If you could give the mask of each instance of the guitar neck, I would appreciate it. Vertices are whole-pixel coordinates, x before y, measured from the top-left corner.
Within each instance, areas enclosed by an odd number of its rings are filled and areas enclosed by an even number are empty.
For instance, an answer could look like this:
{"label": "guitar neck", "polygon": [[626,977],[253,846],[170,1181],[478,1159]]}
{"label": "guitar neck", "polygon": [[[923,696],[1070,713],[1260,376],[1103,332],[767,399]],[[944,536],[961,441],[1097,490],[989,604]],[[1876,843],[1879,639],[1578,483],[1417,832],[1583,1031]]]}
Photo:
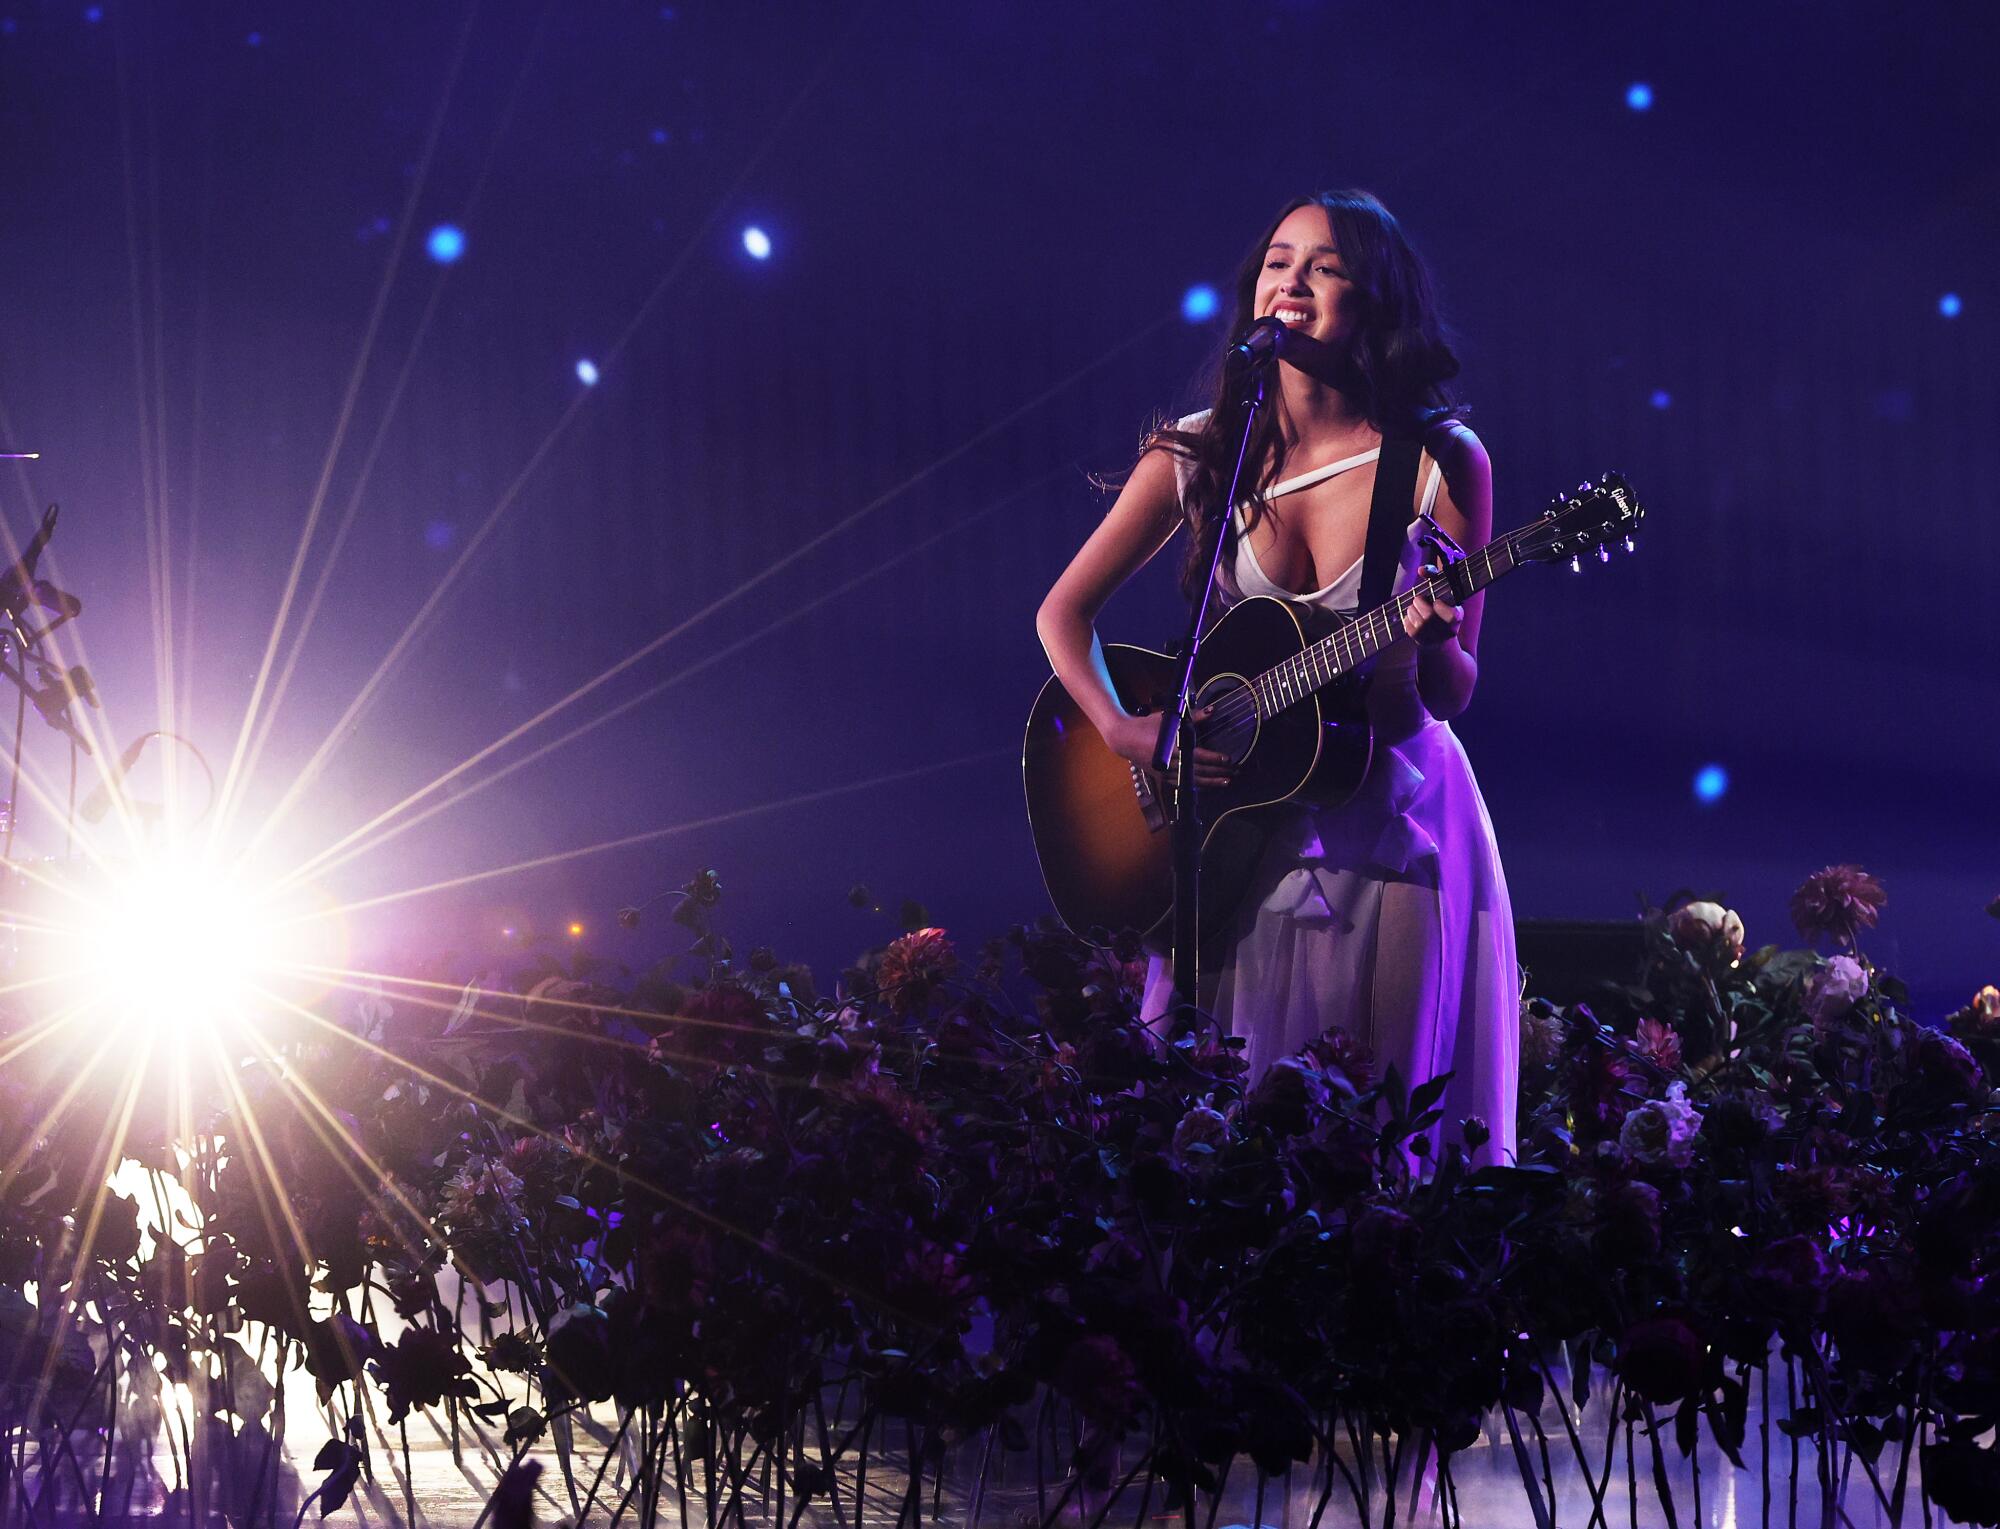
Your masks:
{"label": "guitar neck", "polygon": [[1354,670],[1405,636],[1403,621],[1416,593],[1445,597],[1457,604],[1520,565],[1515,542],[1533,526],[1503,535],[1453,566],[1450,579],[1433,575],[1374,609],[1343,624],[1332,633],[1251,681],[1261,715],[1271,716]]}

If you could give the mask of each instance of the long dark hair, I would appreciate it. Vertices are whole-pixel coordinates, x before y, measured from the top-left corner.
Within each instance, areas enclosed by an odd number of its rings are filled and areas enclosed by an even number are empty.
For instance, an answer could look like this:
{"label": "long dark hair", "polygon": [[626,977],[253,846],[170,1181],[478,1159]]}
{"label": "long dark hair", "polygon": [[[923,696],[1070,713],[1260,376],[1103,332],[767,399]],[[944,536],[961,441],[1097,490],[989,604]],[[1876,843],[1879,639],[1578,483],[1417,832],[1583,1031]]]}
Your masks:
{"label": "long dark hair", "polygon": [[[1446,385],[1461,368],[1446,338],[1427,270],[1394,218],[1376,197],[1361,190],[1338,190],[1297,197],[1282,207],[1249,250],[1235,275],[1230,344],[1245,336],[1255,319],[1256,291],[1268,248],[1284,218],[1302,207],[1318,205],[1327,213],[1335,251],[1359,298],[1359,322],[1345,363],[1342,390],[1385,437],[1418,434],[1459,410]],[[1212,407],[1205,421],[1188,431],[1162,426],[1149,433],[1144,448],[1164,447],[1184,457],[1192,471],[1182,498],[1192,534],[1181,581],[1191,596],[1205,572],[1206,535],[1221,516],[1241,434],[1243,407],[1222,355],[1212,364]],[[1247,518],[1254,519],[1265,508],[1264,491],[1281,479],[1289,446],[1277,409],[1262,414],[1250,444]]]}

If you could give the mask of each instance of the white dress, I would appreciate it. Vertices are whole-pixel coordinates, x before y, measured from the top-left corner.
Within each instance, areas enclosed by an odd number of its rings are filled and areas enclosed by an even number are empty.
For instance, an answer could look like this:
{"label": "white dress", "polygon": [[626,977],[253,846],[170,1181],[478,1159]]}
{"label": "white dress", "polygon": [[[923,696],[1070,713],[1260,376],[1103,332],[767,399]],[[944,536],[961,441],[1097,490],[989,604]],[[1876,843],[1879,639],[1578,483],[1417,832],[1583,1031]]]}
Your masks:
{"label": "white dress", "polygon": [[[1478,1162],[1510,1161],[1514,1153],[1518,1051],[1518,980],[1511,909],[1492,826],[1463,748],[1448,723],[1429,717],[1416,693],[1417,646],[1404,640],[1379,656],[1370,686],[1370,713],[1406,720],[1378,734],[1374,761],[1357,797],[1334,810],[1290,809],[1272,840],[1239,915],[1237,936],[1213,1001],[1215,1016],[1246,1041],[1250,1078],[1337,1024],[1371,1047],[1378,1075],[1392,1063],[1411,1086],[1448,1071],[1454,1075],[1442,1099],[1442,1141],[1458,1141],[1463,1117],[1479,1116],[1492,1135]],[[1272,596],[1346,615],[1357,610],[1360,561],[1322,589],[1298,595],[1267,578],[1245,536],[1239,534],[1219,592],[1225,603],[1249,596]],[[1403,552],[1394,592],[1413,586],[1423,558],[1419,537],[1439,492],[1440,473],[1433,462]],[[1379,448],[1276,484],[1265,497],[1277,498],[1377,460]],[[1171,965],[1155,956],[1149,972],[1144,1012],[1157,1017],[1171,1004]]]}

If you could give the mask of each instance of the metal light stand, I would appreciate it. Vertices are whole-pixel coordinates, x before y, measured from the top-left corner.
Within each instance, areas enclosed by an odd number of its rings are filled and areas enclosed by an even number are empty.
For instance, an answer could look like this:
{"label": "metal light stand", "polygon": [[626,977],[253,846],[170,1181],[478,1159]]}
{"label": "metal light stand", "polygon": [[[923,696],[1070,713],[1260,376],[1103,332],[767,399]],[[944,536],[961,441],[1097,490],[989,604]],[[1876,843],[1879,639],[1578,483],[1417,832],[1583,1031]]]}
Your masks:
{"label": "metal light stand", "polygon": [[[1177,1034],[1193,1026],[1199,1006],[1199,865],[1203,834],[1195,781],[1194,732],[1191,724],[1193,674],[1229,527],[1238,499],[1252,434],[1265,401],[1268,367],[1254,365],[1243,368],[1241,399],[1245,412],[1236,464],[1210,546],[1208,567],[1181,652],[1178,681],[1157,741],[1152,766],[1162,779],[1172,781],[1170,820],[1174,890],[1171,953],[1175,1004],[1171,1030]],[[1189,746],[1179,747],[1185,734]]]}

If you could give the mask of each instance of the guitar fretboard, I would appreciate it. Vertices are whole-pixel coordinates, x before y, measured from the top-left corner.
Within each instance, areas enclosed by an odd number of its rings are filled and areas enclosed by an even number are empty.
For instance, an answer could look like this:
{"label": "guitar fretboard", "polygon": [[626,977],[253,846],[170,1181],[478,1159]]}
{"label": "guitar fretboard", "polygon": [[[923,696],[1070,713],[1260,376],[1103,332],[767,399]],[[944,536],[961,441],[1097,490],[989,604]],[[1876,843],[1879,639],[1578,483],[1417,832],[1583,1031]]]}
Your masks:
{"label": "guitar fretboard", "polygon": [[1353,619],[1292,657],[1255,677],[1251,682],[1260,717],[1268,717],[1315,692],[1380,653],[1405,636],[1403,621],[1418,591],[1432,598],[1442,595],[1459,604],[1520,564],[1515,554],[1517,539],[1537,528],[1532,524],[1498,538],[1452,567],[1449,578],[1433,575],[1382,605]]}

